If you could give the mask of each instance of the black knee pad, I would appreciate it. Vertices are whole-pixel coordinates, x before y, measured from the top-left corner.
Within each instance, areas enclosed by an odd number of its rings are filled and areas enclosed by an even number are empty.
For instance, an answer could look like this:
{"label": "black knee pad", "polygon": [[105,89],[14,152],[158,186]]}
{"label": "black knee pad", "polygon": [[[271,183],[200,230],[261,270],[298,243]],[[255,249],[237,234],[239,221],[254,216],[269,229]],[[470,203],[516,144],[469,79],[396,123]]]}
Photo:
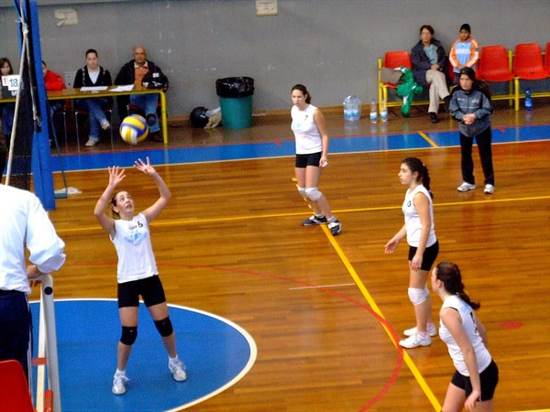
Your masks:
{"label": "black knee pad", "polygon": [[135,341],[137,337],[137,326],[135,327],[130,327],[122,326],[122,333],[121,335],[120,342],[126,345],[132,345]]}
{"label": "black knee pad", "polygon": [[166,337],[171,335],[173,333],[173,329],[172,324],[168,316],[167,318],[166,318],[162,320],[154,321],[156,327],[162,337]]}

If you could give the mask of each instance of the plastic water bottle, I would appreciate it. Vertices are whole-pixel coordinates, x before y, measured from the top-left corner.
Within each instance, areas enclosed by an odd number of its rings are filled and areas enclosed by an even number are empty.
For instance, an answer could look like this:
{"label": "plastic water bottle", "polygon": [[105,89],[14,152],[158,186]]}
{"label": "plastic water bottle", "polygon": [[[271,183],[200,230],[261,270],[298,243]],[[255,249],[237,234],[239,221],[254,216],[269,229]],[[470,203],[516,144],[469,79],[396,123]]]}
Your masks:
{"label": "plastic water bottle", "polygon": [[361,101],[356,95],[351,95],[346,97],[343,103],[344,109],[344,120],[350,122],[355,122],[359,120],[361,116]]}
{"label": "plastic water bottle", "polygon": [[527,88],[525,91],[525,100],[524,105],[525,103],[525,109],[528,111],[532,111],[533,107],[533,105],[532,94],[531,89]]}
{"label": "plastic water bottle", "polygon": [[384,123],[386,123],[388,120],[388,113],[387,108],[385,104],[383,104],[380,111],[380,120]]}
{"label": "plastic water bottle", "polygon": [[371,123],[376,123],[377,121],[378,114],[377,111],[377,106],[376,99],[373,98],[371,101],[370,112],[370,119]]}

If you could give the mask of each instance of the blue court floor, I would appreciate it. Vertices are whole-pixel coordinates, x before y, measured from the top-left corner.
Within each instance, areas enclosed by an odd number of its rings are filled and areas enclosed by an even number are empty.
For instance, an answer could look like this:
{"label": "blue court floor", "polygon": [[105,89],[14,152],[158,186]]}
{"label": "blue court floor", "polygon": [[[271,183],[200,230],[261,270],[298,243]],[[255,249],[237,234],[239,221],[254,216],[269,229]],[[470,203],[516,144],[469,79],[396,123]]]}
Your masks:
{"label": "blue court floor", "polygon": [[[138,145],[135,150],[98,153],[85,153],[66,155],[52,155],[52,171],[58,171],[62,170],[69,171],[80,170],[101,169],[114,165],[125,167],[132,166],[136,159],[148,156],[153,164],[178,164],[282,157],[293,156],[295,152],[294,140],[285,140],[278,143],[259,143],[231,144],[202,147],[182,147],[140,150]],[[392,150],[419,149],[434,147],[432,143],[419,133],[407,133],[382,136],[334,136],[330,142],[330,153],[356,153]],[[550,125],[536,125],[493,129],[493,144],[550,140]],[[446,132],[429,132],[425,134],[438,147],[450,147],[459,146],[459,139],[457,130]]]}
{"label": "blue court floor", "polygon": [[[170,316],[175,330],[179,355],[187,367],[188,379],[184,382],[177,382],[172,379],[167,366],[167,356],[158,333],[144,305],[140,305],[139,315],[138,336],[128,363],[127,375],[130,379],[125,396],[116,396],[111,393],[112,378],[116,365],[116,348],[120,335],[120,325],[116,300],[55,300],[62,408],[66,412],[83,412],[87,411],[108,412],[135,412],[175,410],[198,403],[230,387],[243,377],[253,367],[257,352],[255,342],[245,330],[228,320],[209,313],[181,306],[169,305]],[[33,303],[31,307],[34,323],[34,337],[38,336],[37,328],[39,304]],[[37,354],[36,341],[33,354]]]}

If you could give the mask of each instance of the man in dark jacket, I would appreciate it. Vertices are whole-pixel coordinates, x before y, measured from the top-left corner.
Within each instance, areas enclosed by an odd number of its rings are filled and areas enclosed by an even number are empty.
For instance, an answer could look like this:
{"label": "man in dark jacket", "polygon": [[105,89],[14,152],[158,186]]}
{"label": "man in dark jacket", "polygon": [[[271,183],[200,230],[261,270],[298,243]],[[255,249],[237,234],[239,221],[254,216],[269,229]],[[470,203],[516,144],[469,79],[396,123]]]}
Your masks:
{"label": "man in dark jacket", "polygon": [[420,29],[420,40],[413,48],[411,52],[411,58],[415,80],[419,83],[429,88],[429,106],[428,110],[432,123],[437,123],[438,119],[437,115],[439,106],[439,99],[444,99],[448,105],[449,93],[447,86],[445,74],[447,60],[444,49],[439,41],[433,38],[434,30],[430,25],[423,25]]}
{"label": "man in dark jacket", "polygon": [[[133,50],[134,59],[122,66],[115,80],[115,84],[120,85],[134,84],[134,90],[149,89],[161,89],[165,92],[168,88],[168,80],[162,71],[154,62],[147,60],[147,50],[142,46],[136,46]],[[160,128],[157,113],[159,94],[132,94],[129,99],[130,103],[140,108],[144,113],[154,140],[162,140],[159,134]],[[119,106],[123,106],[121,103],[119,100]]]}

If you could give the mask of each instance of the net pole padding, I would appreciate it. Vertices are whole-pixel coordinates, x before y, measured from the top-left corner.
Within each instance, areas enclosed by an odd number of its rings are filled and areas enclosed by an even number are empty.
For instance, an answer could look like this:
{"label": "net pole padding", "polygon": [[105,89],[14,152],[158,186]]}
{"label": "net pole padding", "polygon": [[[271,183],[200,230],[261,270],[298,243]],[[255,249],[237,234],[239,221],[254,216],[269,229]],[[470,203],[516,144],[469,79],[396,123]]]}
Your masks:
{"label": "net pole padding", "polygon": [[35,122],[40,122],[39,127],[35,127],[32,148],[32,172],[35,191],[46,210],[51,210],[56,208],[54,191],[53,178],[51,167],[51,157],[49,141],[49,126],[46,120],[48,107],[47,98],[41,64],[42,63],[38,7],[37,0],[25,0],[27,20],[30,27],[30,43],[27,49],[33,58],[32,67],[34,71],[32,78],[36,83],[36,87],[37,101],[33,102],[39,113],[34,113]]}

